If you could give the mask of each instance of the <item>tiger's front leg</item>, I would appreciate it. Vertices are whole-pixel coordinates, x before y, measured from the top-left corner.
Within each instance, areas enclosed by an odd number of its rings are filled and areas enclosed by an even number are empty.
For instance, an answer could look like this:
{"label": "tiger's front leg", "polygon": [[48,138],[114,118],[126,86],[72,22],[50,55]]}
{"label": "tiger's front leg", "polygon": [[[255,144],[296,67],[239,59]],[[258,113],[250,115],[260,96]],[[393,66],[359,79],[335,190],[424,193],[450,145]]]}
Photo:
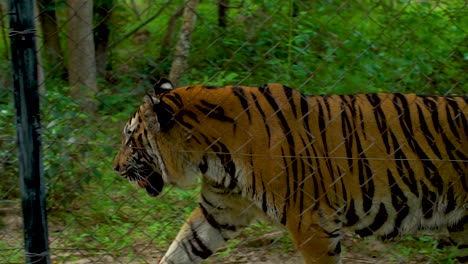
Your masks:
{"label": "tiger's front leg", "polygon": [[212,255],[215,251],[238,233],[242,228],[247,226],[255,216],[253,210],[248,208],[249,203],[243,199],[240,195],[227,191],[221,191],[206,183],[202,184],[201,201],[199,205],[192,213],[179,232],[177,236],[160,262],[162,264],[179,264],[198,263]]}
{"label": "tiger's front leg", "polygon": [[193,263],[198,263],[207,258],[218,248],[224,244],[227,239],[224,236],[222,231],[208,222],[207,219],[203,213],[203,209],[199,206],[192,213],[178,234],[176,238],[172,243],[165,255],[160,262],[164,264]]}

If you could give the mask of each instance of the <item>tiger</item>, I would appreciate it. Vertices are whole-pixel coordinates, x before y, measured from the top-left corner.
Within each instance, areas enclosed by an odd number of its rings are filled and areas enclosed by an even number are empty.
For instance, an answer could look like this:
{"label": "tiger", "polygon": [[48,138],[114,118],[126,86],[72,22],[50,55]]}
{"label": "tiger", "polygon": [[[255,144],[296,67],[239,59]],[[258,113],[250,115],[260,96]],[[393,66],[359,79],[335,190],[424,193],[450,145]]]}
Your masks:
{"label": "tiger", "polygon": [[342,95],[306,95],[295,89],[275,83],[254,87],[236,85],[226,86],[195,85],[175,88],[170,80],[164,78],[154,85],[152,94],[147,94],[139,108],[130,118],[123,129],[121,147],[114,161],[114,170],[147,191],[150,196],[158,196],[166,184],[184,188],[200,184],[199,205],[194,209],[159,263],[200,263],[255,220],[265,219],[286,229],[306,263],[341,263],[341,240],[346,229],[362,237],[373,235],[383,239],[392,239],[419,229],[447,228],[452,242],[456,245],[457,257],[462,262],[468,262],[468,188],[467,163],[468,146],[467,133],[468,95],[443,96],[389,93]]}

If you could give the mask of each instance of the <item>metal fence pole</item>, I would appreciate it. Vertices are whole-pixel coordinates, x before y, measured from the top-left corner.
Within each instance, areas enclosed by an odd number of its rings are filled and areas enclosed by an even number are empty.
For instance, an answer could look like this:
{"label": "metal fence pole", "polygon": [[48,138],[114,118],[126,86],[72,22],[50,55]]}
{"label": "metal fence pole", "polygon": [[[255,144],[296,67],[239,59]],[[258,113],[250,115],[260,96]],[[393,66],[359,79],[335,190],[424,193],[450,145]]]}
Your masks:
{"label": "metal fence pole", "polygon": [[43,178],[42,156],[40,127],[39,104],[35,39],[34,12],[34,5],[32,0],[9,0],[9,14],[14,90],[14,96],[16,112],[17,143],[18,147],[20,180],[24,229],[24,240],[26,259],[26,263],[50,263],[45,202],[45,188]]}

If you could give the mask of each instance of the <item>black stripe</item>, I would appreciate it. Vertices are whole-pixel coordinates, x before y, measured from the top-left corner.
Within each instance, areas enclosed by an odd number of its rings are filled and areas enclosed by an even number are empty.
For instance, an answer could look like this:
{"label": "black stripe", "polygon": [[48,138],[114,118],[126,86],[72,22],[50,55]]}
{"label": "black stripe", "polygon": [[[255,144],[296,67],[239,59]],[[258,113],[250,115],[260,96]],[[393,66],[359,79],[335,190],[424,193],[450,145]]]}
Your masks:
{"label": "black stripe", "polygon": [[178,109],[182,109],[184,105],[183,104],[182,99],[179,94],[175,93],[170,93],[172,94],[167,94],[162,97],[162,100],[166,101],[167,100],[168,100],[177,106]]}
{"label": "black stripe", "polygon": [[[313,184],[314,196],[318,196],[318,187],[315,176],[315,168],[314,168],[311,154],[309,148],[313,149],[313,145],[314,139],[310,129],[309,120],[309,104],[306,95],[300,94],[300,103],[304,133],[307,138],[306,142],[303,137],[301,137],[302,143],[305,149],[306,154],[305,161],[301,158],[302,174],[299,186],[300,195],[299,200],[299,213],[302,214],[304,210],[304,194],[305,196],[304,184],[308,177],[312,177]],[[298,226],[298,230],[301,230],[302,221],[300,221]],[[310,96],[309,99],[313,99]],[[310,201],[311,199],[307,199]]]}
{"label": "black stripe", "polygon": [[[312,177],[314,185],[314,201],[316,201],[316,205],[314,206],[314,210],[318,209],[319,205],[319,198],[327,191],[325,188],[323,175],[320,163],[320,157],[316,148],[315,149],[315,145],[310,146],[313,152],[313,158],[312,156],[309,158],[310,162],[309,162],[312,166],[314,163],[311,161],[315,161],[315,165],[311,167],[315,170],[311,173],[314,173],[313,177]],[[316,176],[320,177],[319,178],[318,180]],[[321,187],[321,191],[320,193],[320,189]]]}
{"label": "black stripe", "polygon": [[[369,102],[372,106],[376,124],[382,138],[382,142],[384,143],[387,153],[387,154],[391,154],[390,149],[388,134],[389,129],[387,125],[387,121],[385,115],[385,114],[381,106],[381,100],[378,94],[367,94],[366,96]],[[361,131],[365,131],[363,127]],[[362,112],[361,114],[361,121],[362,119]],[[364,121],[363,119],[362,124],[363,126]]]}
{"label": "black stripe", "polygon": [[379,210],[374,219],[374,222],[367,227],[355,231],[356,233],[362,237],[365,237],[371,235],[384,225],[385,223],[388,219],[388,214],[384,204],[382,203],[381,202],[379,209]]}
{"label": "black stripe", "polygon": [[219,87],[221,86],[204,85],[200,86],[205,89],[212,90],[214,90],[223,88],[223,86]]}
{"label": "black stripe", "polygon": [[203,214],[208,223],[214,228],[218,230],[223,230],[236,231],[237,229],[237,227],[233,225],[225,224],[219,224],[214,218],[206,209],[203,205],[204,204],[199,203],[199,207],[200,207]]}
{"label": "black stripe", "polygon": [[211,145],[211,148],[219,159],[220,159],[221,163],[224,168],[225,172],[230,176],[228,188],[232,190],[233,189],[237,186],[237,179],[235,178],[236,168],[235,164],[230,154],[230,152],[228,148],[223,143],[219,142],[218,143]]}
{"label": "black stripe", "polygon": [[345,226],[349,226],[347,227],[354,226],[360,219],[356,212],[354,200],[354,199],[351,198],[345,214],[346,221]]}
{"label": "black stripe", "polygon": [[[451,107],[450,108],[448,104],[446,106],[446,119],[448,123],[450,130],[455,137],[459,140],[461,140],[460,135],[454,121],[455,121],[456,116],[453,116],[450,110],[451,110]],[[453,112],[454,110],[456,114],[457,113],[457,109],[452,109]],[[448,100],[447,102],[449,102]]]}
{"label": "black stripe", "polygon": [[263,180],[261,181],[262,185],[262,211],[266,213],[267,213],[268,209],[267,192],[265,188],[265,186]]}
{"label": "black stripe", "polygon": [[340,237],[341,234],[340,233],[341,229],[339,228],[329,232],[330,231],[324,230],[326,229],[320,228],[322,229],[320,230],[326,234],[328,238],[332,239],[335,238]]}
{"label": "black stripe", "polygon": [[249,123],[251,123],[251,118],[250,111],[249,102],[242,87],[238,86],[233,86],[232,89],[233,93],[239,100],[248,117]]}
{"label": "black stripe", "polygon": [[442,178],[439,173],[437,168],[431,161],[424,151],[418,143],[416,139],[412,130],[411,115],[406,98],[400,94],[396,94],[395,97],[399,99],[399,103],[395,98],[394,101],[394,105],[400,117],[400,121],[401,127],[406,139],[408,144],[412,150],[419,158],[423,164],[424,174],[431,182],[433,186],[437,188],[439,194],[442,194],[443,190],[443,182]]}
{"label": "black stripe", "polygon": [[447,97],[445,98],[447,103],[446,107],[447,115],[447,119],[452,132],[457,138],[457,139],[462,140],[462,139],[459,133],[459,129],[462,127],[458,128],[457,127],[456,123],[462,124],[460,123],[464,121],[466,122],[466,118],[464,119],[462,117],[463,114],[455,98]]}
{"label": "black stripe", "polygon": [[[454,143],[451,142],[447,136],[447,132],[443,133],[442,135],[445,146],[453,167],[459,175],[461,180],[461,183],[465,191],[468,191],[468,179],[466,176],[466,166],[459,164],[468,159],[463,151],[463,147],[461,152],[456,146],[460,144],[460,142],[466,139],[467,124],[467,120],[464,114],[459,107],[454,98],[448,96],[447,101],[446,112],[447,110],[447,121],[449,124],[452,133],[458,140]],[[460,130],[465,132],[461,137],[459,132],[454,122],[460,123]],[[448,108],[448,104],[452,109],[453,115],[450,115],[450,111]]]}
{"label": "black stripe", "polygon": [[190,223],[191,233],[192,231],[192,237],[189,241],[191,248],[192,253],[197,256],[203,259],[206,259],[214,253],[204,244],[204,243],[199,237],[197,232],[193,226],[193,223]]}
{"label": "black stripe", "polygon": [[321,103],[319,102],[321,101],[317,101],[318,103],[318,124],[319,132],[322,137],[322,142],[324,146],[325,152],[329,153],[328,152],[327,148],[326,135],[325,128],[326,130],[325,119],[324,115],[325,116],[323,108]]}
{"label": "black stripe", "polygon": [[208,168],[208,164],[206,156],[203,156],[202,160],[199,165],[199,168],[202,174],[205,174],[207,172]]}
{"label": "black stripe", "polygon": [[400,234],[400,228],[403,221],[408,215],[409,211],[409,207],[407,203],[408,199],[405,194],[399,186],[392,174],[390,170],[387,170],[387,176],[390,189],[392,204],[397,214],[396,217],[393,231],[381,237],[385,240],[393,238]]}
{"label": "black stripe", "polygon": [[226,208],[222,208],[218,206],[216,206],[212,203],[209,201],[208,200],[204,194],[202,192],[201,194],[201,198],[203,202],[204,203],[210,207],[217,209],[224,209]]}
{"label": "black stripe", "polygon": [[[294,202],[296,202],[296,198],[299,194],[299,199],[301,200],[303,196],[304,186],[304,184],[306,173],[305,167],[304,160],[301,152],[300,156],[301,155],[299,159],[298,158],[299,163],[298,165],[300,168],[300,173],[298,173],[298,177],[299,177],[298,181],[295,185],[296,190],[294,188],[295,196]],[[303,139],[301,137],[302,143],[304,143]],[[308,153],[308,151],[305,152]]]}
{"label": "black stripe", "polygon": [[450,185],[450,186],[447,191],[447,205],[445,209],[444,213],[447,214],[451,212],[455,209],[457,205],[454,195],[453,185]]}
{"label": "black stripe", "polygon": [[421,181],[421,185],[422,197],[421,203],[423,216],[426,219],[430,219],[433,215],[434,209],[435,204],[436,206],[436,201],[437,195],[433,192],[429,190],[429,189],[423,181]]}
{"label": "black stripe", "polygon": [[[360,123],[361,127],[361,132],[363,135],[363,139],[366,140],[367,140],[367,135],[365,127],[365,124],[366,120],[364,120],[362,108],[359,106],[355,109],[357,109],[358,115],[357,121]],[[385,133],[384,136],[386,136],[387,132],[388,131],[383,132]],[[384,144],[387,143],[388,145],[388,142],[384,142]]]}
{"label": "black stripe", "polygon": [[265,129],[267,134],[268,142],[268,149],[271,145],[271,135],[269,126],[267,121],[266,118],[265,114],[263,110],[259,104],[257,98],[253,93],[252,96],[255,103],[255,105],[258,111],[262,117],[263,121],[263,124],[265,124]]}
{"label": "black stripe", "polygon": [[215,140],[213,139],[209,139],[206,135],[199,133],[200,134],[196,134],[203,138],[204,142],[206,145],[211,147],[211,146]]}
{"label": "black stripe", "polygon": [[184,109],[179,112],[181,116],[182,115],[185,116],[191,119],[197,123],[201,123],[200,122],[198,118],[197,114],[191,111],[187,110]]}
{"label": "black stripe", "polygon": [[426,108],[431,114],[432,123],[434,126],[435,131],[439,133],[439,134],[443,132],[439,121],[438,110],[438,106],[434,99],[436,98],[432,96],[425,96],[421,98],[423,98],[423,102]]}
{"label": "black stripe", "polygon": [[161,103],[155,104],[153,106],[153,111],[156,113],[158,121],[160,125],[161,131],[165,132],[172,128],[174,124],[174,114],[175,112],[170,105],[167,104],[163,101],[159,102]]}
{"label": "black stripe", "polygon": [[[301,172],[300,177],[301,175],[300,183],[296,192],[298,192],[299,198],[299,215],[302,215],[304,208],[304,195],[305,189],[304,191],[304,186],[306,179],[307,176],[311,177],[309,176],[311,175],[306,173],[306,165],[303,158],[300,159],[301,167]],[[306,159],[309,159],[310,153],[308,147],[305,148],[306,155]],[[299,232],[301,228],[302,221],[299,221],[298,230]],[[303,146],[307,146],[306,145],[303,138],[301,138]]]}
{"label": "black stripe", "polygon": [[338,242],[334,250],[333,251],[329,251],[328,254],[328,256],[335,256],[340,254],[341,252],[341,244],[342,243]]}
{"label": "black stripe", "polygon": [[[283,132],[286,138],[288,143],[290,156],[294,156],[292,158],[291,165],[293,172],[292,179],[293,177],[293,187],[297,190],[297,159],[295,156],[296,153],[295,148],[295,144],[294,139],[291,133],[292,130],[290,128],[284,115],[282,111],[279,107],[268,86],[266,87],[259,88],[262,93],[274,111],[281,124]],[[285,198],[286,204],[283,206],[287,207],[289,204],[289,195],[290,191],[288,187]],[[283,215],[282,223],[285,224],[286,220],[285,216]],[[288,177],[286,180],[289,188],[289,182]]]}
{"label": "black stripe", "polygon": [[417,197],[419,196],[418,188],[413,169],[409,163],[406,156],[400,147],[395,135],[390,131],[390,135],[395,151],[394,155],[395,157],[395,162],[398,173],[401,177],[403,181],[409,188],[412,193]]}
{"label": "black stripe", "polygon": [[[349,117],[345,114],[346,112],[346,108],[347,108],[344,101],[340,104],[341,110],[341,120],[342,134],[344,139],[344,143],[347,157],[353,157],[353,142],[355,136],[357,139],[356,131],[351,124]],[[353,163],[353,159],[349,158],[348,160],[347,158],[348,166],[348,167],[350,171],[352,175],[353,173],[354,168]]]}
{"label": "black stripe", "polygon": [[[249,155],[250,159],[250,168],[249,168],[251,171],[251,185],[252,199],[256,198],[255,197],[256,191],[257,193],[256,184],[255,168],[254,166],[253,155]],[[253,153],[252,148],[252,146],[250,146],[250,153]]]}
{"label": "black stripe", "polygon": [[428,126],[427,121],[424,116],[423,111],[424,110],[418,104],[417,107],[419,118],[420,126],[422,133],[426,139],[427,145],[431,147],[432,151],[436,154],[439,159],[442,159],[442,156],[435,142],[435,138],[432,134]]}
{"label": "black stripe", "polygon": [[[183,240],[179,245],[182,245],[184,250],[186,253],[186,254],[189,258],[191,262],[194,262],[194,260],[191,253],[192,251],[193,250],[189,250],[186,244],[186,242],[185,244]],[[190,241],[186,241],[189,243],[190,245]]]}
{"label": "black stripe", "polygon": [[295,118],[297,119],[297,112],[295,104],[293,94],[294,96],[294,92],[292,88],[288,87],[283,85],[283,90],[288,102],[289,102],[290,106]]}
{"label": "black stripe", "polygon": [[[326,109],[326,111],[324,111],[322,104],[318,103],[318,119],[319,133],[322,139],[323,149],[323,155],[327,169],[327,173],[329,177],[331,182],[335,182],[335,175],[331,161],[329,157],[328,145],[327,140],[327,135],[328,131],[326,131],[326,121],[330,120],[330,114],[329,110],[328,96],[322,96],[321,98]],[[322,178],[321,180],[321,184],[323,191],[326,195],[325,196],[327,205],[331,208],[335,208],[329,198],[328,191]],[[319,170],[319,175],[323,175],[322,174]],[[333,187],[336,188],[336,186]]]}
{"label": "black stripe", "polygon": [[200,100],[200,105],[195,105],[196,108],[205,115],[210,118],[223,122],[234,123],[234,119],[225,115],[225,111],[224,110],[221,106],[214,104],[212,104],[204,100]]}
{"label": "black stripe", "polygon": [[143,142],[143,134],[138,134],[137,137],[136,141],[141,142]]}
{"label": "black stripe", "polygon": [[452,226],[448,226],[447,228],[450,233],[456,233],[465,231],[465,225],[467,225],[468,223],[468,215],[466,215],[462,217],[462,219],[453,225]]}
{"label": "black stripe", "polygon": [[192,138],[197,144],[201,145],[201,143],[202,143],[198,137],[198,135],[196,136],[192,134],[191,140]]}
{"label": "black stripe", "polygon": [[174,118],[178,124],[188,129],[193,129],[194,126],[191,124],[184,121],[183,117],[186,116],[190,118],[191,118],[198,123],[200,123],[199,122],[196,115],[192,112],[183,110],[181,111],[179,111],[174,117]]}
{"label": "black stripe", "polygon": [[[457,123],[460,128],[460,131],[465,131],[465,135],[467,130],[468,132],[468,121],[463,110],[459,107],[458,110],[458,112],[455,118]],[[468,100],[468,96],[465,95],[464,97],[456,97],[460,100],[463,100],[464,98],[464,104],[462,104],[464,108],[462,109],[466,109],[466,105]]]}
{"label": "black stripe", "polygon": [[307,117],[309,114],[309,106],[306,95],[300,94],[300,103],[302,116],[304,124],[304,127],[308,132],[310,128]]}
{"label": "black stripe", "polygon": [[282,147],[281,149],[281,153],[283,158],[283,162],[286,169],[287,168],[285,171],[286,173],[286,177],[284,177],[286,181],[286,193],[284,198],[284,202],[282,216],[281,221],[280,219],[281,224],[285,225],[287,220],[287,211],[290,199],[290,188],[289,179],[291,178],[289,174],[289,170],[287,162],[288,160],[284,153],[284,149]]}
{"label": "black stripe", "polygon": [[[309,107],[309,103],[306,96],[302,94],[300,94],[300,101],[302,116],[302,121],[304,130],[306,135],[308,139],[307,145],[303,146],[308,146],[313,143],[315,139],[311,132],[311,128],[309,122],[309,116],[310,112]],[[309,99],[314,99],[311,97],[309,97]]]}
{"label": "black stripe", "polygon": [[[344,180],[346,172],[342,172],[340,168],[341,167],[337,167],[339,176],[340,175],[339,179],[341,184],[341,188],[340,192],[341,194],[339,197],[337,192],[337,201],[343,201],[345,204],[348,199],[346,188]],[[341,216],[342,215],[342,211],[341,210],[337,210],[337,214]],[[338,204],[337,206],[342,206],[342,204]]]}
{"label": "black stripe", "polygon": [[374,198],[375,190],[372,171],[370,167],[369,161],[364,153],[364,151],[358,138],[358,136],[356,133],[356,142],[357,150],[359,158],[357,162],[358,164],[358,169],[359,181],[362,194],[363,206],[364,213],[368,213],[372,206],[373,198]]}
{"label": "black stripe", "polygon": [[455,147],[447,136],[447,134],[443,133],[442,136],[443,141],[446,148],[447,156],[448,154],[450,163],[457,173],[461,180],[461,184],[462,184],[464,190],[468,192],[468,179],[466,176],[466,164],[462,165],[467,159],[467,158],[464,153]]}
{"label": "black stripe", "polygon": [[[309,170],[310,168],[309,175],[310,176],[313,182],[313,192],[314,202],[317,202],[314,206],[313,211],[317,209],[318,209],[319,203],[318,201],[321,194],[319,192],[319,187],[320,187],[317,180],[317,174],[320,178],[320,181],[323,182],[322,174],[321,173],[320,168],[320,164],[317,157],[318,157],[317,151],[314,145],[315,144],[312,144],[306,149],[308,154],[307,155],[307,162]],[[313,156],[309,154],[309,147],[313,152]],[[314,160],[316,163],[315,167],[314,165]],[[312,194],[307,194],[310,195]]]}
{"label": "black stripe", "polygon": [[412,126],[411,114],[406,96],[402,94],[396,94],[395,93],[392,101],[394,106],[397,111],[400,122],[400,125],[407,139],[408,138],[413,138],[414,136]]}

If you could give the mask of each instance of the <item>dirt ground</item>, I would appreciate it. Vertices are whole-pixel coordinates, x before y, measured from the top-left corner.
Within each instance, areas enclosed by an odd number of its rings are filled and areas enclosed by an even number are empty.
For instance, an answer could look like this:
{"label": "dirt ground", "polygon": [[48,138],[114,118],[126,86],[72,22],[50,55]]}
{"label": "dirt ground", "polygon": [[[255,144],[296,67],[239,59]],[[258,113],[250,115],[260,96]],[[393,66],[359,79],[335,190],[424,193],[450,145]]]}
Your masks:
{"label": "dirt ground", "polygon": [[[223,263],[261,264],[303,264],[302,256],[289,244],[285,246],[285,233],[279,231],[256,238],[240,238],[240,242],[230,249],[225,248],[220,250],[203,263],[207,264]],[[398,242],[384,243],[374,239],[363,240],[347,234],[342,242],[344,250],[343,263],[355,264],[374,263],[380,264],[387,263],[442,263],[432,260],[428,253],[422,254],[413,253],[400,258],[393,252]],[[100,252],[90,252],[85,250],[61,248],[60,241],[53,237],[55,232],[51,232],[50,239],[54,241],[51,245],[51,256],[54,264],[68,263],[75,264],[88,264],[127,263],[131,264],[148,263],[157,263],[164,253],[155,249],[151,244],[146,245],[131,258],[124,254]],[[2,249],[3,246],[16,247],[18,252],[22,252],[22,244],[17,242],[22,240],[22,221],[20,216],[16,214],[2,214],[0,218],[2,225],[0,225],[0,263],[11,264],[24,263],[24,257],[17,261],[13,260],[5,255],[8,249]],[[437,233],[437,236],[446,236]],[[134,248],[140,246],[135,244]]]}
{"label": "dirt ground", "polygon": [[[221,263],[226,264],[305,264],[299,253],[295,251],[284,253],[273,244],[262,246],[255,246],[241,245],[237,248],[228,254],[224,252],[220,253],[216,253],[207,260],[202,263],[206,264],[217,264]],[[342,262],[346,264],[365,264],[376,263],[374,264],[399,263],[417,264],[424,263],[436,263],[427,258],[415,255],[409,259],[396,259],[391,257],[385,253],[388,245],[378,241],[375,241],[370,248],[361,251],[351,245],[343,255]],[[140,252],[140,257],[144,255],[142,259],[135,261],[128,261],[128,259],[114,258],[110,256],[90,257],[83,257],[82,259],[74,261],[56,262],[55,263],[89,264],[94,263],[102,264],[109,263],[129,263],[133,264],[148,263],[157,263],[163,254],[160,252],[157,253],[148,251],[149,252]],[[344,238],[344,244],[360,243],[349,237]]]}

